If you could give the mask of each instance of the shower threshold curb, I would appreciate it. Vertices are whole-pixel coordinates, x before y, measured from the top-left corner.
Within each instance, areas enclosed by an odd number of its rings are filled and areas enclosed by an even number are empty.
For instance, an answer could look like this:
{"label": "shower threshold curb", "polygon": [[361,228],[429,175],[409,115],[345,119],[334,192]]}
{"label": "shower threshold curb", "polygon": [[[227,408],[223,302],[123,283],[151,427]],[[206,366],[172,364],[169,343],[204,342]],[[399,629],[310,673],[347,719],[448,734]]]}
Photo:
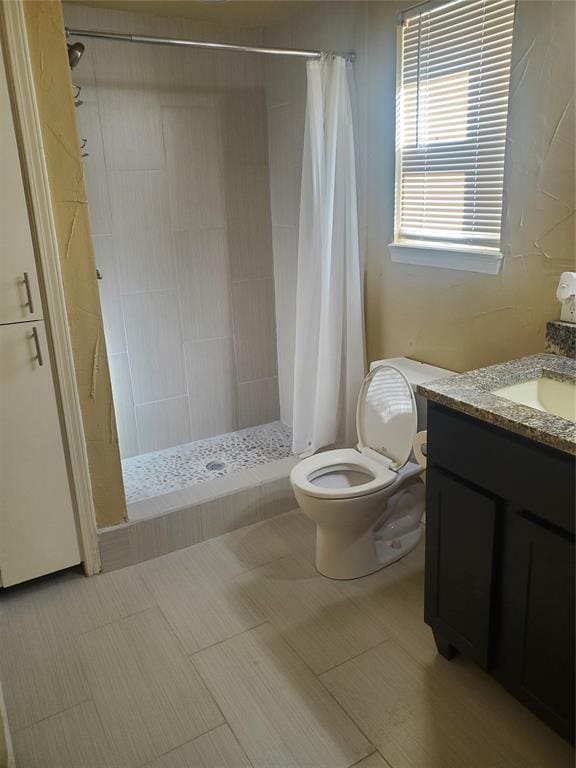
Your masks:
{"label": "shower threshold curb", "polygon": [[98,538],[103,571],[111,571],[151,559],[295,509],[297,505],[289,480],[289,473],[298,460],[295,455],[252,467],[182,489],[128,504],[128,522],[115,526],[99,529]]}

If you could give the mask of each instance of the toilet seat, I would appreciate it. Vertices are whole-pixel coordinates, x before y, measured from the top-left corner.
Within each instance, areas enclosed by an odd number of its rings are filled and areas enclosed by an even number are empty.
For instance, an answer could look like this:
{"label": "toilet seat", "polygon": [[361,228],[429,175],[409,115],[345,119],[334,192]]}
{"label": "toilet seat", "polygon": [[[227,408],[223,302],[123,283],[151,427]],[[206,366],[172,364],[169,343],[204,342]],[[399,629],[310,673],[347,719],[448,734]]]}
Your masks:
{"label": "toilet seat", "polygon": [[[367,495],[378,491],[394,482],[398,473],[390,469],[389,462],[377,461],[366,454],[354,449],[340,449],[326,452],[309,457],[301,461],[292,469],[290,477],[292,483],[298,487],[303,493],[316,498],[327,499],[348,499]],[[366,482],[351,486],[347,488],[326,486],[315,484],[313,480],[320,480],[325,475],[341,471],[365,473],[370,477]]]}
{"label": "toilet seat", "polygon": [[[365,378],[358,397],[356,420],[358,444],[357,449],[344,449],[329,451],[311,456],[300,461],[291,471],[290,480],[303,494],[320,499],[349,499],[361,497],[381,490],[394,482],[397,476],[397,470],[404,466],[409,458],[417,428],[416,404],[412,387],[401,371],[390,365],[376,366]],[[346,474],[367,475],[366,482],[355,482],[347,487]],[[331,476],[326,484],[320,482],[323,476]],[[338,483],[338,474],[342,474],[342,483]]]}

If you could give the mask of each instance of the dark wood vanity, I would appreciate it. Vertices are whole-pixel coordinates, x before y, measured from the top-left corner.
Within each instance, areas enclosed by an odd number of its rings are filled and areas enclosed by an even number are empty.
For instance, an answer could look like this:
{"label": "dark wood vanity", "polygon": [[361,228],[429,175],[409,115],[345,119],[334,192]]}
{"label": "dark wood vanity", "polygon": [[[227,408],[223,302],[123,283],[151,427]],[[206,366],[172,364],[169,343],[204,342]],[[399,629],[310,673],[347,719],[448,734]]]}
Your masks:
{"label": "dark wood vanity", "polygon": [[574,579],[575,457],[436,402],[428,402],[425,620],[433,630],[439,652],[448,659],[459,652],[475,661],[563,737],[574,742]]}

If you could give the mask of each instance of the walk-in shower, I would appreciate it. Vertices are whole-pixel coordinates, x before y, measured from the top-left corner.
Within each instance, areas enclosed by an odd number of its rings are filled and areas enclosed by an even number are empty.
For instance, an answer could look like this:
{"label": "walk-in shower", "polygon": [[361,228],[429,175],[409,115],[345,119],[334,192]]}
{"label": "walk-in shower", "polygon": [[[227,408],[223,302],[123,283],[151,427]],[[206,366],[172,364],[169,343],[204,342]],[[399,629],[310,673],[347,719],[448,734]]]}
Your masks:
{"label": "walk-in shower", "polygon": [[[290,457],[292,443],[290,407],[280,408],[279,371],[294,355],[285,333],[277,333],[277,316],[285,326],[286,298],[277,288],[285,279],[287,264],[276,263],[275,239],[289,233],[281,216],[271,214],[270,167],[279,161],[277,147],[268,145],[264,60],[269,57],[322,58],[322,51],[215,42],[195,39],[198,28],[188,20],[65,5],[65,22],[74,83],[83,90],[76,113],[79,131],[84,141],[84,167],[88,200],[128,510],[145,502]],[[245,40],[245,30],[228,30],[225,40],[242,33]],[[292,399],[284,381],[284,403]],[[85,49],[73,39],[91,40]],[[260,470],[254,476],[260,483],[265,475]]]}
{"label": "walk-in shower", "polygon": [[[85,139],[84,168],[119,440],[129,515],[131,504],[281,459],[291,454],[291,425],[280,422],[273,253],[265,98],[261,52],[308,58],[321,53],[187,40],[181,35],[133,35],[128,27],[163,33],[175,20],[66,5],[65,10],[69,57],[75,83],[82,88],[81,106],[76,111],[80,135]],[[193,32],[193,25],[178,19],[178,30]]]}

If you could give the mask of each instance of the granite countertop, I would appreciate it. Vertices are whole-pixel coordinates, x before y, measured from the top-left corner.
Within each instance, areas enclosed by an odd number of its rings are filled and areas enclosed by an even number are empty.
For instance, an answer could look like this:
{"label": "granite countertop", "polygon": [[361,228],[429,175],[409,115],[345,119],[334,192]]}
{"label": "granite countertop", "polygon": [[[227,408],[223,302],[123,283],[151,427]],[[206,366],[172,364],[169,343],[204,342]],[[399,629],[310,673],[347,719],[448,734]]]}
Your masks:
{"label": "granite countertop", "polygon": [[542,353],[499,364],[419,385],[418,392],[430,400],[454,409],[567,453],[576,455],[576,424],[564,418],[515,403],[493,394],[492,390],[544,376],[561,380],[576,381],[576,359],[548,353]]}
{"label": "granite countertop", "polygon": [[576,358],[576,327],[574,323],[558,321],[551,321],[547,323],[546,334],[546,342],[545,351],[558,355],[562,355],[573,359]]}

